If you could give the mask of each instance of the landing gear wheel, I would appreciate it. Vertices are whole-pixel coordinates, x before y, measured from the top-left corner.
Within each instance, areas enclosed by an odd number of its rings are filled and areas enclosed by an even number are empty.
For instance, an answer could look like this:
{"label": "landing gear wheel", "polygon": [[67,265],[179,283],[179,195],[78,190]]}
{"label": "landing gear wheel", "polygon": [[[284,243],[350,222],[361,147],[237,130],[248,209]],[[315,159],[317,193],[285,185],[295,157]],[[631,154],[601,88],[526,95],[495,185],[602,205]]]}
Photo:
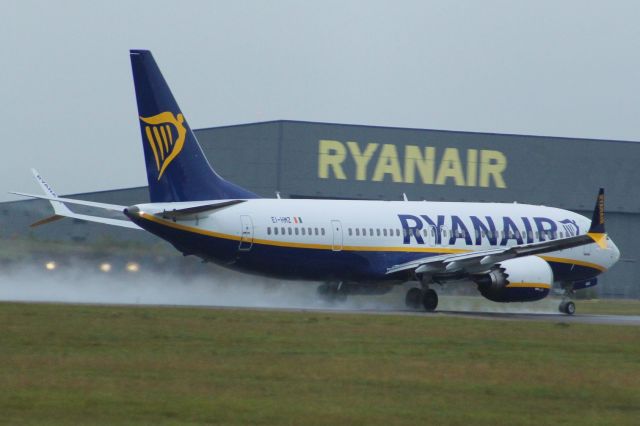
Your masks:
{"label": "landing gear wheel", "polygon": [[405,299],[405,303],[408,308],[415,309],[419,309],[421,305],[422,295],[422,291],[418,288],[414,287],[409,289],[406,295]]}
{"label": "landing gear wheel", "polygon": [[564,301],[560,304],[559,309],[559,311],[566,314],[570,315],[574,314],[576,310],[574,302],[570,301]]}
{"label": "landing gear wheel", "polygon": [[430,312],[435,311],[438,304],[438,297],[435,291],[431,289],[428,289],[423,292],[422,297],[422,303],[426,311]]}

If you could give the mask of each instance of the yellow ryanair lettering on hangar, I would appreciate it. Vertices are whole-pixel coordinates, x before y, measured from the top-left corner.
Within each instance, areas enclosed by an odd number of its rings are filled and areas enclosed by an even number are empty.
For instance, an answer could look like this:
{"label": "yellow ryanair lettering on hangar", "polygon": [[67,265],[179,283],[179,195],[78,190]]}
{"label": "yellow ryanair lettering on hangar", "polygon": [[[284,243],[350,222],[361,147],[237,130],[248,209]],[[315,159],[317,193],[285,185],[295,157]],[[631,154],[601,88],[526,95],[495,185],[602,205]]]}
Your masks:
{"label": "yellow ryanair lettering on hangar", "polygon": [[[391,144],[368,143],[362,144],[353,141],[343,142],[335,140],[319,140],[318,163],[318,177],[322,179],[331,179],[381,182],[387,181],[399,183],[420,183],[430,185],[452,185],[468,187],[484,187],[507,188],[503,174],[507,166],[507,159],[504,153],[496,150],[480,149],[470,149],[462,150],[452,147],[446,147],[441,153],[431,146],[404,145],[404,148]],[[345,167],[348,163],[356,166],[353,175],[348,175],[346,171],[354,169]]]}

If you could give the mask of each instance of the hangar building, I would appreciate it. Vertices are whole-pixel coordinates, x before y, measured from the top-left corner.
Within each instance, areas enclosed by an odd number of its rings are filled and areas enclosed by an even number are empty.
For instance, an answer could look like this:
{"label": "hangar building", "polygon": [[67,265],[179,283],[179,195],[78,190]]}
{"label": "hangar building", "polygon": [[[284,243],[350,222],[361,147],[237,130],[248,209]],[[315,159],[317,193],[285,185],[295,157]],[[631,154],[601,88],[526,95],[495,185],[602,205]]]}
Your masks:
{"label": "hangar building", "polygon": [[[602,297],[640,298],[640,238],[640,192],[634,189],[640,178],[640,143],[632,142],[384,127],[292,121],[284,120],[201,129],[195,132],[212,166],[225,178],[263,196],[274,197],[277,191],[284,198],[328,198],[400,200],[404,192],[410,200],[450,201],[513,202],[547,205],[575,211],[586,216],[591,214],[599,187],[606,189],[607,230],[621,250],[622,258],[614,268],[601,277],[597,292]],[[51,213],[46,203],[39,201],[21,201],[0,204],[3,225],[0,230],[0,238],[5,239],[27,232],[34,238],[92,241],[108,233],[110,239],[153,241],[155,237],[123,229],[106,229],[101,225],[65,220],[25,232],[28,224]],[[77,195],[82,198],[126,205],[148,201],[146,187],[140,187]]]}

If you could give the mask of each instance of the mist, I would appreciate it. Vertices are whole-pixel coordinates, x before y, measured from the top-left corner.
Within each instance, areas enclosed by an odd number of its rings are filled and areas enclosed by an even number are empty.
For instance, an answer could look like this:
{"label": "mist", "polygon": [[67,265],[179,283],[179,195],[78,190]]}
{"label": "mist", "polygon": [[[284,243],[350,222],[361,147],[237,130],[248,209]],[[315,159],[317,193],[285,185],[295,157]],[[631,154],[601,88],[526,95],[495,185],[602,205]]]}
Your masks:
{"label": "mist", "polygon": [[[410,311],[404,304],[404,296],[411,283],[396,287],[390,292],[381,296],[370,296],[354,295],[339,303],[330,303],[319,298],[315,289],[321,283],[284,281],[246,275],[212,267],[210,274],[197,274],[159,273],[148,271],[124,272],[104,272],[80,262],[63,270],[48,270],[41,266],[20,266],[3,271],[0,275],[0,301],[95,304],[154,305],[259,308],[306,309],[327,309],[339,311],[384,311],[393,312]],[[557,298],[547,298],[541,301],[526,303],[495,303],[478,296],[454,295],[459,286],[450,285],[443,288],[434,286],[439,295],[438,311],[473,312],[557,314],[558,302]]]}

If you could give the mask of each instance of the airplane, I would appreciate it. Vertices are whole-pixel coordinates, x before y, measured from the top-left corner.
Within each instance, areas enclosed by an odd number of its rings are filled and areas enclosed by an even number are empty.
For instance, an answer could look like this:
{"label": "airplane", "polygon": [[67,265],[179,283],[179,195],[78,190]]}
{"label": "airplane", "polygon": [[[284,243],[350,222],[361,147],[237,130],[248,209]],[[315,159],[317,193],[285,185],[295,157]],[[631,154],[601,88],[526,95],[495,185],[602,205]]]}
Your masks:
{"label": "airplane", "polygon": [[[473,282],[482,296],[494,302],[524,302],[540,300],[548,296],[555,283],[560,283],[564,294],[558,310],[566,314],[575,313],[574,291],[596,285],[598,276],[613,266],[621,256],[619,250],[605,231],[604,190],[600,189],[591,220],[573,212],[557,208],[515,203],[437,202],[423,201],[388,201],[263,198],[222,178],[211,167],[150,52],[146,50],[130,50],[131,60],[150,198],[150,203],[124,206],[59,197],[38,173],[33,171],[45,195],[12,192],[18,195],[49,200],[56,214],[33,224],[40,225],[67,217],[150,232],[170,243],[184,255],[193,255],[237,271],[285,279],[319,281],[318,294],[326,300],[341,300],[351,294],[382,294],[408,281],[415,284],[406,292],[405,303],[411,309],[437,310],[438,296],[433,287],[446,283]],[[123,217],[118,219],[74,213],[67,205],[81,205],[118,212]]]}

